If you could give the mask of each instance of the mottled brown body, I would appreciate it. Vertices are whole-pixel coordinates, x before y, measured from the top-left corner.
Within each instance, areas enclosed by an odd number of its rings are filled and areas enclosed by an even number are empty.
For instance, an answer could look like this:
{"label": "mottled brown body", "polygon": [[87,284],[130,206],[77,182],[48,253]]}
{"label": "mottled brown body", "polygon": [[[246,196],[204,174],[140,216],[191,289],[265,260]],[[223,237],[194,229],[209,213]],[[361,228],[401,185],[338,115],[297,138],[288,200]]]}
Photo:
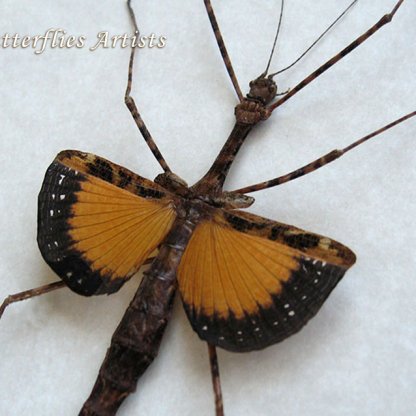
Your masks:
{"label": "mottled brown body", "polygon": [[276,91],[276,83],[271,79],[262,77],[255,80],[250,83],[250,92],[242,102],[235,107],[236,123],[225,144],[209,170],[191,189],[197,198],[204,198],[205,195],[215,195],[221,193],[226,178],[230,168],[237,154],[253,127],[261,121],[266,120],[270,114],[266,106],[274,98]]}
{"label": "mottled brown body", "polygon": [[[124,315],[112,338],[111,343],[90,396],[80,411],[80,416],[108,416],[115,415],[123,400],[136,389],[137,381],[157,355],[162,337],[170,317],[177,284],[176,273],[184,251],[195,227],[201,221],[213,214],[208,201],[214,196],[217,205],[227,205],[228,196],[221,197],[221,190],[229,169],[237,153],[253,126],[246,120],[251,118],[260,120],[262,113],[258,110],[264,107],[260,105],[252,105],[248,99],[243,111],[238,105],[235,114],[248,113],[243,123],[237,121],[226,143],[208,172],[199,182],[190,189],[178,178],[173,179],[169,173],[161,175],[155,180],[182,198],[177,200],[176,210],[179,215],[169,234],[161,245],[159,252],[148,270],[144,272],[144,276],[139,288]],[[97,174],[105,164],[100,160],[98,164],[89,166],[90,171]],[[107,179],[113,180],[114,173],[106,165]],[[129,177],[126,173],[119,176],[122,178]],[[128,185],[132,186],[130,180]]]}
{"label": "mottled brown body", "polygon": [[160,248],[159,253],[148,270],[144,272],[144,276],[139,288],[114,334],[91,395],[82,408],[80,415],[87,416],[97,415],[104,416],[114,415],[124,399],[129,394],[135,390],[137,381],[157,355],[163,334],[170,317],[176,288],[176,271],[185,248],[195,226],[198,215],[194,211],[183,218],[178,218],[174,224],[171,231]]}
{"label": "mottled brown body", "polygon": [[[214,221],[221,227],[231,227],[237,231],[276,241],[300,251],[305,251],[305,258],[297,260],[299,269],[288,275],[290,285],[295,284],[295,292],[309,276],[326,276],[323,287],[307,286],[308,302],[298,310],[299,316],[288,320],[283,305],[296,303],[292,292],[284,291],[270,299],[274,306],[263,305],[261,313],[258,309],[247,310],[247,317],[241,317],[230,311],[227,319],[212,312],[212,316],[197,309],[184,297],[184,306],[193,327],[200,337],[215,345],[234,351],[248,351],[261,348],[279,341],[296,332],[315,314],[326,297],[339,281],[347,268],[355,262],[354,254],[338,243],[285,225],[235,210],[252,204],[237,193],[223,193],[222,187],[234,159],[249,133],[256,124],[268,117],[267,105],[275,96],[276,88],[274,81],[261,77],[251,83],[251,92],[235,109],[236,123],[225,145],[204,177],[189,189],[184,181],[169,171],[158,176],[155,181],[165,189],[164,195],[170,192],[176,194],[175,209],[178,216],[170,232],[161,245],[159,253],[149,269],[113,337],[92,392],[81,411],[82,416],[92,415],[113,416],[126,396],[135,390],[137,381],[156,356],[162,336],[170,316],[176,285],[176,275],[181,259],[195,229],[203,221]],[[306,254],[311,255],[323,244],[328,252],[333,251],[335,259],[341,252],[346,266],[329,265],[324,262],[312,261]],[[123,178],[128,174],[116,175],[102,159],[96,159],[96,163],[89,163],[88,170],[106,180],[113,180],[116,176]],[[220,215],[218,209],[229,207],[232,211]],[[120,178],[115,181],[120,187]],[[316,295],[322,291],[325,295]],[[103,166],[106,173],[102,174]]]}
{"label": "mottled brown body", "polygon": [[[302,81],[288,93],[279,94],[272,75],[263,74],[250,83],[250,92],[243,98],[209,0],[204,1],[221,53],[240,101],[235,110],[236,122],[227,141],[206,175],[191,188],[171,171],[145,125],[130,94],[134,51],[131,56],[125,102],[150,149],[165,172],[152,181],[141,177],[126,169],[97,156],[72,150],[61,152],[47,171],[39,197],[38,243],[45,260],[72,290],[86,296],[115,292],[146,262],[152,251],[158,249],[158,253],[144,277],[113,337],[92,392],[79,415],[111,416],[115,414],[125,398],[136,389],[137,381],[157,355],[163,334],[170,317],[175,293],[178,286],[191,325],[200,338],[208,342],[216,399],[217,416],[223,413],[215,346],[238,352],[260,349],[284,339],[300,330],[316,313],[347,270],[355,261],[355,254],[342,244],[322,236],[238,210],[250,206],[255,200],[244,194],[284,183],[311,172],[331,162],[370,138],[415,115],[411,113],[342,149],[334,151],[286,175],[232,192],[223,192],[223,186],[234,159],[252,129],[260,122],[267,119],[274,110],[367,39],[393,17],[403,0],[398,1],[394,9],[360,37]],[[60,282],[8,299],[0,309],[0,314],[8,303],[62,287]],[[108,256],[109,240],[113,240],[118,255]],[[136,244],[123,246],[125,240],[130,239]],[[107,231],[102,224],[111,225],[113,230]],[[272,103],[277,94],[285,96]],[[108,242],[101,236],[108,232]],[[140,237],[150,245],[141,244]],[[91,218],[100,218],[94,223]]]}

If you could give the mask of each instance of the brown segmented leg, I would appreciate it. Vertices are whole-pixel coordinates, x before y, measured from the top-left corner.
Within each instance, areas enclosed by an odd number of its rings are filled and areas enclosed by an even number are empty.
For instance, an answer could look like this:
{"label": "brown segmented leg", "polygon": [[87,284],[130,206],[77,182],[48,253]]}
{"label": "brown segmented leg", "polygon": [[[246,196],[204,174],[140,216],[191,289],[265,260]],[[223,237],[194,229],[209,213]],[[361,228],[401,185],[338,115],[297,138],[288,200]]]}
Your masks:
{"label": "brown segmented leg", "polygon": [[292,97],[303,88],[314,80],[348,54],[370,37],[383,26],[391,21],[397,11],[402,4],[404,0],[399,0],[391,12],[385,15],[374,25],[363,34],[356,39],[340,52],[325,63],[303,80],[298,84],[283,97],[268,107],[271,114],[274,110]]}
{"label": "brown segmented leg", "polygon": [[217,42],[219,49],[228,73],[240,102],[242,101],[244,97],[242,93],[237,79],[229,56],[221,33],[214,13],[212,5],[210,0],[204,0],[205,7]]}
{"label": "brown segmented leg", "polygon": [[223,402],[220,379],[219,368],[216,350],[216,348],[214,345],[207,343],[208,347],[209,356],[210,364],[212,379],[213,387],[215,398],[215,402],[216,416],[224,416]]}
{"label": "brown segmented leg", "polygon": [[287,174],[264,182],[238,189],[232,192],[244,194],[257,191],[273,187],[284,183],[305,175],[314,171],[337,159],[349,151],[376,136],[404,121],[416,115],[416,111],[414,111],[365,136],[341,150],[334,150],[306,165]]}
{"label": "brown segmented leg", "polygon": [[1,318],[6,307],[13,303],[31,298],[42,295],[61,288],[66,287],[66,284],[62,281],[58,281],[28,290],[11,295],[6,298],[5,299],[0,307],[0,318]]}
{"label": "brown segmented leg", "polygon": [[[128,75],[128,79],[127,86],[125,94],[125,103],[133,117],[134,120],[148,146],[162,168],[166,172],[172,172],[162,155],[159,149],[154,141],[143,120],[141,117],[137,107],[133,98],[130,96],[132,83],[132,77],[135,49],[136,48],[132,47],[131,52],[129,63]],[[139,32],[134,13],[129,0],[128,0],[127,4],[129,11],[130,16],[132,20],[135,30],[136,34],[139,35]]]}
{"label": "brown segmented leg", "polygon": [[[35,288],[24,291],[8,296],[3,302],[0,307],[0,320],[6,308],[11,304],[20,301],[28,299],[48,293],[61,288],[67,287],[63,281],[57,281],[52,283],[48,284]],[[143,264],[143,266],[151,263],[154,259],[154,256],[146,260]]]}

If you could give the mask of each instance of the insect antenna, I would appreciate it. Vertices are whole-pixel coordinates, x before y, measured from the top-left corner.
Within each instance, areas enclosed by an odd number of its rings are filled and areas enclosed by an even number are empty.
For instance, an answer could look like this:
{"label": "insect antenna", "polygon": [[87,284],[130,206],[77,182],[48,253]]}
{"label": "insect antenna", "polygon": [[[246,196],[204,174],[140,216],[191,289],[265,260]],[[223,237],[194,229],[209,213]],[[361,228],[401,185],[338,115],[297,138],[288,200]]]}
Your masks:
{"label": "insect antenna", "polygon": [[[286,67],[276,72],[269,75],[269,78],[272,78],[277,75],[293,67],[297,63],[316,45],[331,29],[355,4],[359,0],[355,0],[328,26],[328,27],[296,60]],[[266,74],[269,67],[271,58],[274,50],[274,44],[273,48],[266,71],[265,72]],[[281,14],[283,10],[283,0],[282,3]],[[280,20],[278,30],[279,32],[280,26]],[[276,36],[277,39],[277,33]],[[276,38],[275,41],[276,43]]]}
{"label": "insect antenna", "polygon": [[279,19],[278,25],[272,48],[267,65],[265,70],[260,77],[262,77],[266,76],[270,66],[277,42],[278,36],[279,35],[282,22],[283,13],[284,7],[284,0],[282,0],[281,5]]}
{"label": "insect antenna", "polygon": [[398,10],[405,0],[399,0],[393,8],[390,13],[385,14],[381,19],[360,36],[358,37],[346,47],[326,62],[300,82],[281,98],[269,106],[268,109],[270,113],[280,106],[317,78],[351,52],[368,39],[381,28],[385,25],[391,22]]}

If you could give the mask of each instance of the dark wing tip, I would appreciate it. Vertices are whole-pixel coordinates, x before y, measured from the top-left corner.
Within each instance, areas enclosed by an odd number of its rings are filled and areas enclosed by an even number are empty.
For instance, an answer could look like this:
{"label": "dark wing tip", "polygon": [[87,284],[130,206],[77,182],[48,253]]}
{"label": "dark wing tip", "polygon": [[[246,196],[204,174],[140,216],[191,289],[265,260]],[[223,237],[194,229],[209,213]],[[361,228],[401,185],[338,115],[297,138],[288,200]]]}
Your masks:
{"label": "dark wing tip", "polygon": [[346,268],[311,259],[301,259],[299,263],[299,269],[293,272],[289,280],[283,284],[283,290],[277,295],[273,295],[273,302],[271,306],[267,307],[260,305],[257,314],[247,314],[242,318],[235,317],[231,312],[227,318],[222,318],[216,315],[209,316],[197,312],[184,302],[186,312],[193,328],[201,339],[219,347],[234,352],[246,352],[262,349],[282,341],[301,330],[311,318],[315,316],[327,298],[346,272]]}
{"label": "dark wing tip", "polygon": [[71,207],[77,202],[76,193],[80,188],[80,183],[86,178],[83,174],[61,164],[57,159],[62,155],[72,155],[74,151],[62,151],[47,170],[38,199],[38,219],[37,240],[42,256],[46,262],[59,277],[66,283],[69,288],[80,295],[89,296],[101,294],[110,294],[116,292],[126,280],[122,279],[112,279],[108,276],[103,275],[98,271],[92,271],[88,261],[83,259],[80,253],[71,248],[74,243],[68,233],[70,226],[67,221],[72,216]]}

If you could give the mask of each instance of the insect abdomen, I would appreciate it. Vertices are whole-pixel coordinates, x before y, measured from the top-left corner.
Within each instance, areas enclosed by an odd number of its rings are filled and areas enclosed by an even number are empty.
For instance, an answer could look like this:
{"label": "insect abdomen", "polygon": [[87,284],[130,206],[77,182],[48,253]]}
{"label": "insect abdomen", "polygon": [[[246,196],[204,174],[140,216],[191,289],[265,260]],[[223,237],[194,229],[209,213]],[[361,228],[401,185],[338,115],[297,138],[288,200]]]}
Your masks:
{"label": "insect abdomen", "polygon": [[194,225],[181,219],[177,219],[161,247],[157,256],[148,270],[144,273],[144,277],[134,297],[114,334],[109,348],[90,396],[80,412],[80,416],[114,416],[125,398],[136,389],[137,381],[157,355],[163,334],[170,317],[176,288],[176,271],[185,248],[193,231]]}

